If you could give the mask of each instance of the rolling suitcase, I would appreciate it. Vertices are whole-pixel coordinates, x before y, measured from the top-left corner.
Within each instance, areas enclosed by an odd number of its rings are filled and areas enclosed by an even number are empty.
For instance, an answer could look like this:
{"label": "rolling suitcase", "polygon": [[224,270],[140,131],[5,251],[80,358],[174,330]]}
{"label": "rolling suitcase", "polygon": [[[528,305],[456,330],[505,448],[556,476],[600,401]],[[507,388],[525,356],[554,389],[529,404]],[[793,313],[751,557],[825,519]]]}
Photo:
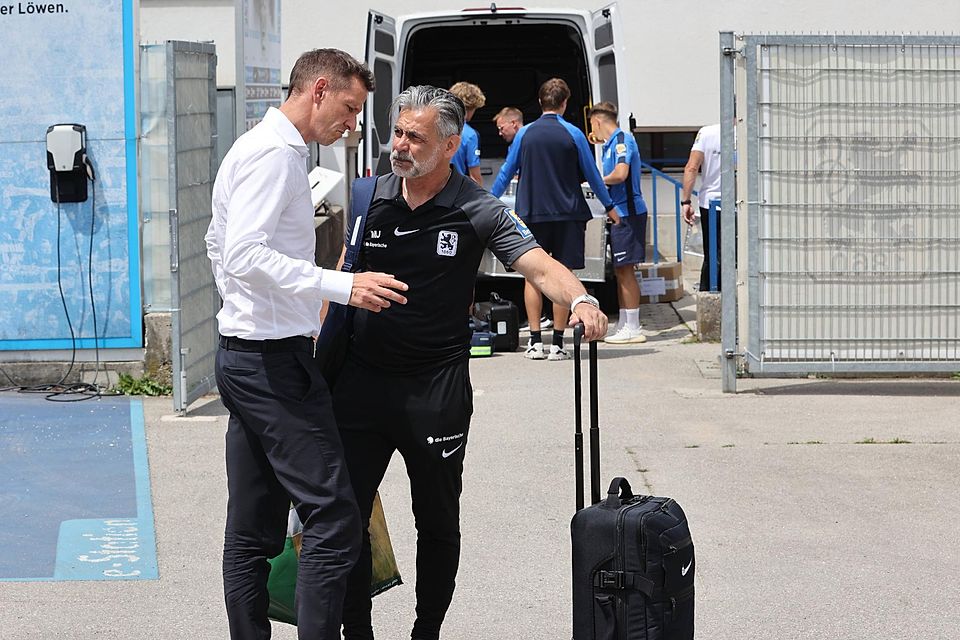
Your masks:
{"label": "rolling suitcase", "polygon": [[694,548],[684,513],[679,504],[670,498],[634,495],[627,480],[621,477],[614,478],[605,497],[601,502],[597,383],[597,343],[589,344],[590,392],[590,467],[592,504],[584,508],[583,438],[581,412],[581,367],[580,346],[584,326],[579,325],[574,329],[575,391],[576,416],[575,429],[577,510],[571,522],[573,573],[573,640],[691,640],[694,636]]}

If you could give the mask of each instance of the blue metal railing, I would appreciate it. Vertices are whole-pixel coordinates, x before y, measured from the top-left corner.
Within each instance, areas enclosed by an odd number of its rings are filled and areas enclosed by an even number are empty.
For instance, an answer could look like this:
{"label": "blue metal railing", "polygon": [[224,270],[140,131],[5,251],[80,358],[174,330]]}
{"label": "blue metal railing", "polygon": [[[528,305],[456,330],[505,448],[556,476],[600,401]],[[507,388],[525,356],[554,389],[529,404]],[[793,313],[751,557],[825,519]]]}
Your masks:
{"label": "blue metal railing", "polygon": [[[674,187],[674,211],[676,239],[677,262],[683,262],[681,200],[682,182],[645,162],[641,161],[642,170],[651,174],[651,209],[654,264],[658,264],[659,260],[658,217],[658,198],[657,179],[663,179]],[[707,225],[709,237],[709,283],[711,292],[716,292],[718,288],[719,269],[718,240],[716,231],[719,227],[718,215],[720,204],[720,200],[711,200],[709,203]],[[692,195],[698,195],[698,191],[694,190]]]}
{"label": "blue metal railing", "polygon": [[682,183],[672,176],[641,160],[642,170],[650,173],[652,182],[651,193],[652,217],[653,255],[654,264],[658,264],[659,258],[658,218],[657,214],[658,208],[658,198],[657,179],[664,179],[674,187],[675,227],[676,231],[677,261],[682,263],[682,221],[680,199],[681,201]]}

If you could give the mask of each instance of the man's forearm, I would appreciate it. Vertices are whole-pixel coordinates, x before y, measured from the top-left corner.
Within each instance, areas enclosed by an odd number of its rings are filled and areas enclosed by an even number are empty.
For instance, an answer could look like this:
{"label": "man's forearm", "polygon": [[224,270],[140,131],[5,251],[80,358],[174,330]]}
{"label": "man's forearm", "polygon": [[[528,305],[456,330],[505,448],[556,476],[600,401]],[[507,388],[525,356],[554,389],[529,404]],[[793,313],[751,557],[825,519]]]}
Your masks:
{"label": "man's forearm", "polygon": [[625,164],[621,163],[610,173],[602,178],[606,185],[613,185],[620,184],[626,181],[626,180],[629,175],[629,167]]}
{"label": "man's forearm", "polygon": [[696,181],[698,170],[692,170],[689,168],[685,168],[682,185],[682,191],[681,200],[690,200],[692,195],[693,188]]}
{"label": "man's forearm", "polygon": [[523,255],[513,264],[513,268],[523,274],[525,278],[553,302],[569,307],[570,303],[578,296],[587,292],[582,284],[573,273],[561,264],[548,256],[543,249],[532,249]]}

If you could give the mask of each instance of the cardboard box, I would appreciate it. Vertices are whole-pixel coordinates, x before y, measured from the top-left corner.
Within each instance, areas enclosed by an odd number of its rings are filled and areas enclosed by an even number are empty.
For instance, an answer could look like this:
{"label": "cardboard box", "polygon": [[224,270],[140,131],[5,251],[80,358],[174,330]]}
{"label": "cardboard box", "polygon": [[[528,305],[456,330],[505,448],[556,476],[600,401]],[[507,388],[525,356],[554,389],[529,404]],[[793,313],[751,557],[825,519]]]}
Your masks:
{"label": "cardboard box", "polygon": [[641,304],[645,304],[676,301],[682,298],[684,294],[682,275],[682,262],[662,262],[656,265],[648,263],[637,265],[636,277],[640,286],[641,296],[640,300]]}

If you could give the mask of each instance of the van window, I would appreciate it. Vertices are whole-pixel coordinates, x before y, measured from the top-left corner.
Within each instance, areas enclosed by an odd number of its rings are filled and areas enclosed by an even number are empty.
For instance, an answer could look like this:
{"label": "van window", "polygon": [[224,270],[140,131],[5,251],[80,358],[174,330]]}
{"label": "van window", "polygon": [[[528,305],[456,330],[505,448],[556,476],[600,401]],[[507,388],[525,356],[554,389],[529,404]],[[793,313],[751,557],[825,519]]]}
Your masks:
{"label": "van window", "polygon": [[601,56],[598,61],[598,68],[601,100],[612,102],[620,108],[618,96],[618,90],[615,58],[614,54],[611,52]]}
{"label": "van window", "polygon": [[613,44],[613,28],[611,22],[605,22],[595,29],[595,49],[600,50]]}
{"label": "van window", "polygon": [[408,41],[406,58],[403,63],[401,89],[413,84],[428,84],[447,88],[459,80],[477,84],[486,95],[486,105],[477,111],[470,123],[480,135],[483,158],[505,158],[507,145],[499,136],[492,118],[503,106],[515,106],[524,113],[524,123],[530,123],[541,115],[538,98],[540,84],[553,77],[563,78],[571,88],[571,95],[564,118],[586,133],[585,110],[590,104],[590,85],[582,34],[572,23],[563,21],[543,22],[526,22],[512,19],[507,23],[484,24],[476,23],[453,26],[427,26],[415,30]]}
{"label": "van window", "polygon": [[[373,71],[376,79],[375,96],[378,103],[389,105],[393,99],[394,93],[392,71],[390,63],[379,59],[375,61]],[[378,137],[381,144],[387,144],[390,140],[392,132],[389,120],[389,111],[385,109],[374,114]]]}
{"label": "van window", "polygon": [[395,43],[393,35],[381,30],[377,30],[374,35],[374,41],[375,51],[376,51],[387,56],[393,56],[395,53]]}
{"label": "van window", "polygon": [[[393,133],[390,118],[390,111],[386,106],[390,104],[396,94],[393,85],[393,75],[391,65],[386,61],[379,59],[374,62],[373,71],[376,79],[375,98],[377,104],[381,104],[385,107],[374,111],[374,122],[379,142],[383,145],[389,144]],[[379,158],[376,169],[376,175],[382,175],[391,171],[391,167],[389,159],[389,153],[382,153]]]}

